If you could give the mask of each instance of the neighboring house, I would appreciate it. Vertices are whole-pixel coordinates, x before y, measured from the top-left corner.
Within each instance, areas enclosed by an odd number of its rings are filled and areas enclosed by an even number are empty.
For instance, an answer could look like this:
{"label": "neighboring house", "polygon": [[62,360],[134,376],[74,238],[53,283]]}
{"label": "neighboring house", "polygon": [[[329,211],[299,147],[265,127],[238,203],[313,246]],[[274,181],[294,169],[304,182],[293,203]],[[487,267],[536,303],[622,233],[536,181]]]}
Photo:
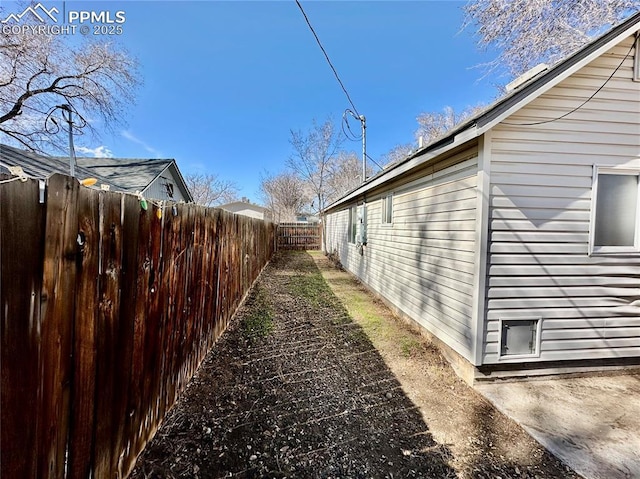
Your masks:
{"label": "neighboring house", "polygon": [[296,216],[296,222],[309,223],[318,223],[320,222],[320,218],[317,214],[311,213],[302,212],[297,215]]}
{"label": "neighboring house", "polygon": [[432,336],[465,379],[595,369],[640,364],[640,59],[639,46],[640,14],[636,14],[579,51],[524,84],[455,130],[371,179],[326,209],[326,252],[336,254],[343,266],[364,282],[399,313],[419,324]]}
{"label": "neighboring house", "polygon": [[[132,193],[140,192],[144,197],[151,199],[192,202],[192,197],[180,172],[175,161],[171,159],[127,159],[105,158],[82,158],[77,158],[77,164],[75,168],[75,176],[81,180],[87,178],[96,178],[98,182],[95,186],[108,185],[111,190]],[[70,170],[68,158],[46,156],[4,145],[0,145],[0,172],[8,172],[8,168],[12,166],[20,166],[26,175],[30,177],[43,179],[55,173],[69,174]]]}
{"label": "neighboring house", "polygon": [[244,198],[240,201],[233,202],[218,206],[218,208],[237,214],[263,220],[272,221],[272,215],[270,209],[249,202],[248,198]]}

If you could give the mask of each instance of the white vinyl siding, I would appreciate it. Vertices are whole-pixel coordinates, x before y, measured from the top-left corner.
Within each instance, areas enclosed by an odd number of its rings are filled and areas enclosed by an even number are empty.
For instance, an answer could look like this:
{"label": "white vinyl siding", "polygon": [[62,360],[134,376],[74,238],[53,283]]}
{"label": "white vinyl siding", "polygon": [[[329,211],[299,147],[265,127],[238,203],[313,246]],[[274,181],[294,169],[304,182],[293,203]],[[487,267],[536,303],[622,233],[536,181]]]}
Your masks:
{"label": "white vinyl siding", "polygon": [[[631,37],[533,101],[492,130],[491,157],[490,237],[488,267],[484,364],[500,363],[500,321],[541,317],[540,355],[528,361],[570,360],[640,356],[640,254],[590,255],[593,189],[593,166],[635,169],[640,168],[640,83],[633,81],[634,54],[629,56],[611,80],[607,79],[627,54],[635,39]],[[579,106],[606,82],[605,86],[591,100],[565,118],[537,125],[524,124],[554,119]]]}
{"label": "white vinyl siding", "polygon": [[367,243],[361,254],[355,246],[347,244],[348,208],[327,215],[327,250],[338,254],[341,264],[375,291],[467,359],[471,356],[471,317],[473,296],[477,187],[477,160],[474,149],[460,155],[461,159],[459,163],[441,170],[435,169],[409,184],[393,186],[393,229],[383,222],[384,200],[389,192],[384,192],[367,203]]}
{"label": "white vinyl siding", "polygon": [[184,201],[188,200],[180,185],[174,166],[170,166],[162,172],[162,174],[149,184],[143,193],[146,198],[176,202]]}

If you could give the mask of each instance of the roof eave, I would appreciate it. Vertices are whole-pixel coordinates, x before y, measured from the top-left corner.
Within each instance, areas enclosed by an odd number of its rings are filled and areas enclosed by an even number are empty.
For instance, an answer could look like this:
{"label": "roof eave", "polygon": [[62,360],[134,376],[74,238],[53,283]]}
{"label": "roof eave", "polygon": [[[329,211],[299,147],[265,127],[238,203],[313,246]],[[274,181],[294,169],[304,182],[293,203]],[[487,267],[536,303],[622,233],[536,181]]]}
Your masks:
{"label": "roof eave", "polygon": [[193,202],[193,198],[179,169],[175,160],[176,159],[171,159],[170,161],[147,185],[141,193],[144,194],[156,180],[162,176],[167,170],[173,166],[173,170],[176,174],[172,176],[176,177],[180,183],[180,188],[182,191],[186,201],[185,202],[189,203]]}
{"label": "roof eave", "polygon": [[325,208],[325,213],[338,207],[364,194],[370,190],[389,182],[407,172],[425,164],[437,157],[462,145],[478,136],[475,124],[471,122],[466,124],[464,130],[457,129],[450,134],[418,151],[404,160],[394,165],[380,174],[371,178],[354,190]]}
{"label": "roof eave", "polygon": [[[360,186],[325,208],[326,213],[364,194],[368,191],[393,180],[405,172],[415,168],[464,143],[483,134],[527,103],[545,92],[586,64],[638,30],[640,22],[640,11],[554,66],[545,73],[533,79],[483,112],[465,122],[441,138],[419,150],[386,170],[368,180]],[[415,162],[420,157],[421,161]]]}
{"label": "roof eave", "polygon": [[491,108],[478,116],[474,119],[478,126],[479,134],[487,131],[522,107],[523,103],[527,103],[538,97],[598,57],[629,36],[638,31],[640,27],[640,11],[625,21],[610,30],[552,67],[545,73],[536,77],[508,96],[502,99]]}
{"label": "roof eave", "polygon": [[189,198],[186,202],[190,203],[194,202],[194,199],[178,166],[176,161],[172,159],[172,164],[173,164],[179,180],[185,193],[186,193],[185,198]]}

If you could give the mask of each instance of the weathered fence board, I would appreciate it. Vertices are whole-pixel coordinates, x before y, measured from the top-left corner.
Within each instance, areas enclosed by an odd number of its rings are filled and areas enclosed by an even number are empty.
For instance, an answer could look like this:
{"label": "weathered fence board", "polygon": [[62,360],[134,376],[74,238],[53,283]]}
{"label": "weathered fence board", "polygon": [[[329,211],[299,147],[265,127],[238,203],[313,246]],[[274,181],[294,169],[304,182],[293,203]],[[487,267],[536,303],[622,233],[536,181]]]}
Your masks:
{"label": "weathered fence board", "polygon": [[91,469],[91,459],[93,451],[93,433],[95,418],[95,387],[96,357],[94,353],[96,346],[96,333],[98,294],[98,267],[100,238],[99,225],[99,191],[82,188],[79,193],[78,226],[80,263],[76,279],[79,285],[76,289],[76,310],[83,313],[77,315],[75,323],[74,348],[73,360],[75,376],[86,379],[82,381],[74,380],[72,392],[72,417],[69,443],[75,444],[69,455],[69,477],[78,479],[88,477]]}
{"label": "weathered fence board", "polygon": [[321,237],[322,233],[321,224],[297,223],[280,223],[277,227],[277,239],[278,249],[295,250],[317,250],[321,249]]}
{"label": "weathered fence board", "polygon": [[42,384],[43,409],[41,414],[40,455],[39,475],[46,473],[45,477],[60,478],[64,477],[66,448],[70,417],[70,400],[72,373],[70,358],[72,353],[73,321],[75,310],[75,298],[78,194],[80,187],[79,183],[73,178],[56,175],[51,178],[48,186],[44,250],[44,261],[41,308],[42,312],[41,346],[42,350]]}
{"label": "weathered fence board", "polygon": [[274,251],[275,228],[272,224],[194,205],[149,205],[145,210],[137,197],[82,188],[76,179],[55,175],[48,180],[45,203],[40,203],[38,181],[0,183],[0,239],[2,352],[1,477],[56,478],[125,477],[173,403],[228,322],[247,291]]}
{"label": "weathered fence board", "polygon": [[40,308],[42,284],[43,243],[45,212],[43,205],[39,203],[39,189],[38,182],[19,183],[14,181],[3,185],[0,189],[0,302],[2,311],[0,352],[1,376],[0,398],[2,414],[0,432],[1,450],[1,477],[38,477],[39,437],[40,428],[33,412],[41,409],[42,392],[39,387],[41,358],[40,339],[39,333],[41,323]]}

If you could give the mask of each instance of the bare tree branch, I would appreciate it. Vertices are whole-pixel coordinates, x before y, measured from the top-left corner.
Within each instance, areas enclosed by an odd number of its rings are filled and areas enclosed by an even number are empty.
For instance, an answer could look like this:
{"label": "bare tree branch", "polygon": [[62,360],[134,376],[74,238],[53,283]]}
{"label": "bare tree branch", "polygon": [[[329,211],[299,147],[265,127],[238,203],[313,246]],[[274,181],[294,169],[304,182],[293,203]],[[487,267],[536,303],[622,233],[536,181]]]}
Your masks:
{"label": "bare tree branch", "polygon": [[398,162],[408,157],[412,153],[417,149],[414,143],[407,143],[394,146],[394,147],[382,156],[383,168],[387,168],[393,164]]}
{"label": "bare tree branch", "polygon": [[[69,104],[82,117],[103,121],[107,129],[123,122],[123,109],[133,102],[135,89],[140,82],[136,61],[124,50],[111,43],[98,41],[76,44],[69,41],[64,36],[33,34],[26,30],[22,33],[0,32],[0,133],[30,149],[41,152],[56,147],[63,150],[67,144],[63,135],[55,135],[46,130],[45,120],[52,108],[61,104]],[[89,122],[87,128],[92,133],[96,133]]]}
{"label": "bare tree branch", "polygon": [[[362,184],[362,159],[353,152],[349,153],[341,152],[331,161],[330,169],[327,181],[327,195],[328,203],[333,202]],[[367,164],[367,177],[373,176],[373,168]]]}
{"label": "bare tree branch", "polygon": [[291,172],[287,172],[274,176],[267,176],[262,178],[260,187],[262,199],[267,207],[272,211],[274,221],[279,222],[295,221],[296,217],[302,210],[309,201],[308,197],[305,191],[305,185],[303,180],[297,175]]}
{"label": "bare tree branch", "polygon": [[327,182],[331,172],[335,158],[343,141],[330,119],[320,125],[313,119],[312,128],[306,132],[292,130],[290,142],[294,151],[287,161],[287,166],[301,178],[308,185],[314,199],[314,208],[321,213],[328,203],[330,192]]}
{"label": "bare tree branch", "polygon": [[511,76],[518,76],[541,62],[552,64],[584,45],[607,28],[619,22],[640,9],[640,0],[577,0],[567,1],[545,0],[471,0],[464,8],[466,16],[463,27],[475,29],[480,47],[484,48],[493,47],[500,53],[495,60],[485,65],[487,72],[503,69]]}
{"label": "bare tree branch", "polygon": [[485,109],[486,105],[479,105],[467,108],[461,112],[456,112],[451,106],[446,106],[442,112],[433,112],[421,113],[417,118],[418,128],[415,132],[416,139],[422,137],[424,146],[441,137],[456,127]]}
{"label": "bare tree branch", "polygon": [[238,199],[238,187],[234,182],[220,179],[216,174],[189,174],[185,176],[185,181],[193,197],[195,203],[205,206],[214,206],[235,201]]}

